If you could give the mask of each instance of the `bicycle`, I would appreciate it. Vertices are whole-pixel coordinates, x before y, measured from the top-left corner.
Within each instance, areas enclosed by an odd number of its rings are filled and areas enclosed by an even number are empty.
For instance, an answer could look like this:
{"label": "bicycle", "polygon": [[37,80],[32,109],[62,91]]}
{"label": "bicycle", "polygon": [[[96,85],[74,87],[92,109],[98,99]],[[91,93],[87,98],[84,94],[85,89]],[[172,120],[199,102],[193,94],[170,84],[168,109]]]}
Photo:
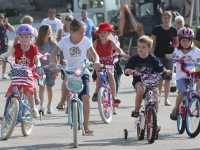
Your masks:
{"label": "bicycle", "polygon": [[[82,60],[84,61],[80,61],[85,63],[85,66],[83,67],[66,67],[67,64],[63,65],[60,64],[56,65],[57,70],[58,69],[61,69],[66,77],[67,77],[67,81],[66,84],[67,88],[70,93],[69,96],[70,96],[70,100],[68,103],[67,110],[68,108],[68,124],[70,124],[73,129],[73,144],[76,149],[78,146],[78,130],[82,129],[82,135],[93,136],[93,133],[86,133],[83,126],[83,119],[84,121],[83,114],[83,106],[82,102],[78,97],[78,93],[82,91],[83,87],[82,80],[81,78],[84,74],[87,68],[91,67],[93,63],[86,62],[86,60]],[[45,66],[43,67],[47,67],[49,66]]]}
{"label": "bicycle", "polygon": [[[200,117],[200,99],[199,95],[195,92],[194,87],[194,85],[197,81],[200,75],[199,72],[190,72],[186,69],[184,68],[187,66],[200,66],[200,64],[199,63],[195,63],[193,60],[189,60],[186,56],[183,57],[173,54],[171,58],[172,59],[179,63],[181,66],[181,70],[186,73],[188,77],[188,81],[185,83],[187,91],[185,93],[182,104],[179,107],[179,114],[177,118],[177,129],[179,133],[179,134],[183,134],[186,128],[186,130],[187,134],[191,137],[195,137],[199,134],[200,130]],[[192,122],[193,120],[194,122],[194,123]],[[195,125],[196,123],[196,127]]]}
{"label": "bicycle", "polygon": [[[26,136],[30,135],[33,129],[34,125],[34,118],[31,117],[32,110],[31,109],[29,106],[28,101],[26,95],[23,95],[21,96],[18,90],[17,86],[14,86],[13,90],[11,94],[6,100],[6,102],[4,110],[4,116],[2,117],[1,128],[1,139],[3,140],[7,140],[11,135],[13,131],[15,126],[20,123],[21,123],[21,127],[22,133],[25,137]],[[5,61],[9,63],[11,68],[15,68],[23,70],[23,69],[28,70],[32,70],[33,68],[25,66],[17,65],[19,64],[13,64],[12,66],[11,62],[7,61]]]}
{"label": "bicycle", "polygon": [[143,84],[145,88],[145,92],[143,97],[144,101],[143,100],[144,104],[145,105],[141,106],[138,116],[132,116],[131,114],[131,117],[138,117],[134,123],[136,125],[131,129],[124,129],[124,137],[126,140],[128,136],[128,132],[132,132],[136,130],[137,128],[137,134],[138,140],[143,140],[144,138],[145,133],[145,129],[147,129],[147,141],[150,143],[154,143],[155,140],[158,139],[158,132],[160,131],[157,131],[157,117],[156,113],[157,113],[156,105],[157,101],[156,100],[153,96],[153,88],[157,88],[159,80],[163,79],[161,77],[161,75],[164,73],[148,74],[144,74],[137,71],[133,71],[133,76],[139,76],[141,77],[141,81]]}

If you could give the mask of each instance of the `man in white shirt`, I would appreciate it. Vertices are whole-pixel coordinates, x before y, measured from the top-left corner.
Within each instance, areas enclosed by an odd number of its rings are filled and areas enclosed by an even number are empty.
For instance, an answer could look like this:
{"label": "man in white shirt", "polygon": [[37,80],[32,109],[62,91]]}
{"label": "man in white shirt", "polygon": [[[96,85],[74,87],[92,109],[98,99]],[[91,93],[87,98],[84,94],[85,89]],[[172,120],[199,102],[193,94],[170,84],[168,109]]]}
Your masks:
{"label": "man in white shirt", "polygon": [[56,10],[53,8],[49,8],[48,14],[48,18],[43,19],[42,23],[41,24],[41,25],[48,24],[51,26],[52,30],[52,34],[55,40],[56,39],[57,41],[57,36],[58,32],[61,32],[62,28],[63,28],[62,23],[59,19],[56,18]]}

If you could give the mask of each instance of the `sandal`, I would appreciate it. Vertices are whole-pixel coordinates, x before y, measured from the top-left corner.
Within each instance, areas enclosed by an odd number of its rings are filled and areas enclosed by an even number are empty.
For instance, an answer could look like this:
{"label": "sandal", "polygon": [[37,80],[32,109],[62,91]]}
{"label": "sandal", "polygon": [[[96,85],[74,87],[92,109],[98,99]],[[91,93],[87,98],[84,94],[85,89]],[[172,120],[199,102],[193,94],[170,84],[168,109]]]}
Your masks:
{"label": "sandal", "polygon": [[171,106],[171,103],[168,101],[167,100],[164,104],[166,105],[164,106]]}
{"label": "sandal", "polygon": [[92,101],[95,102],[97,102],[98,96],[97,92],[96,94],[95,92],[92,97]]}
{"label": "sandal", "polygon": [[85,135],[88,136],[93,136],[93,132],[94,132],[91,128],[87,128],[89,129],[85,130]]}
{"label": "sandal", "polygon": [[60,110],[61,110],[65,109],[65,105],[62,105],[59,103],[56,108]]}
{"label": "sandal", "polygon": [[118,104],[122,102],[118,99],[113,99],[113,103],[118,103]]}
{"label": "sandal", "polygon": [[131,117],[133,117],[137,118],[139,115],[139,111],[137,111],[133,110],[131,113]]}

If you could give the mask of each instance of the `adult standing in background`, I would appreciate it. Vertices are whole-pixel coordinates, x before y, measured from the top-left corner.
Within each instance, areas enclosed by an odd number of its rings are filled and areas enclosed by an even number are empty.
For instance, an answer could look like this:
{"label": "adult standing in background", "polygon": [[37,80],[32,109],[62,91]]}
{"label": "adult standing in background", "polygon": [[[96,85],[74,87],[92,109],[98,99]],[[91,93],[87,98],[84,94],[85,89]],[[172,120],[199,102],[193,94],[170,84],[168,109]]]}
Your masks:
{"label": "adult standing in background", "polygon": [[81,20],[85,23],[86,27],[85,37],[86,35],[90,40],[92,43],[92,31],[96,30],[96,29],[92,20],[88,18],[88,14],[86,10],[83,10],[81,14],[81,18],[82,16]]}
{"label": "adult standing in background", "polygon": [[[174,49],[174,48],[178,43],[177,31],[176,28],[172,27],[171,23],[172,19],[172,15],[170,11],[165,11],[162,16],[162,22],[163,24],[156,26],[153,30],[151,36],[154,42],[155,49],[154,50],[154,54],[160,61],[165,67],[168,70],[173,70],[173,61],[171,60],[166,59],[164,55],[173,53]],[[160,95],[161,97],[162,90],[163,80],[165,80],[164,90],[165,92],[165,100],[164,104],[167,106],[171,106],[171,104],[168,99],[169,94],[170,90],[170,83],[171,77],[167,77],[162,79],[159,83],[159,89]]]}
{"label": "adult standing in background", "polygon": [[[10,32],[14,32],[15,31],[13,26],[10,25],[8,21],[8,18],[5,18],[4,20],[4,14],[0,13],[0,55],[8,51],[8,37],[6,32],[7,32],[8,29]],[[3,61],[2,70],[2,79],[7,79],[7,77],[5,73],[6,69],[6,64],[8,63],[4,62]]]}
{"label": "adult standing in background", "polygon": [[175,16],[176,27],[177,31],[181,28],[183,28],[185,23],[184,18],[181,16],[177,16],[176,18]]}
{"label": "adult standing in background", "polygon": [[49,8],[48,14],[48,18],[43,19],[43,20],[41,24],[41,25],[48,24],[51,26],[53,38],[56,40],[57,40],[57,36],[58,32],[61,32],[63,25],[62,27],[62,22],[58,19],[56,17],[56,10],[53,8]]}

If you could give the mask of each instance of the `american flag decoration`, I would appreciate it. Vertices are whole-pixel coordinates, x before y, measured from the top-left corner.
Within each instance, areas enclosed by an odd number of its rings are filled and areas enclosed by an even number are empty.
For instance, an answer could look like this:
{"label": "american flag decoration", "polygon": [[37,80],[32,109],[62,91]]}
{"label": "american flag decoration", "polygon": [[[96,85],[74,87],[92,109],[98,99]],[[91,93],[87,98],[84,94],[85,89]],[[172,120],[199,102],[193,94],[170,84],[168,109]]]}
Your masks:
{"label": "american flag decoration", "polygon": [[38,55],[40,56],[38,57],[44,60],[47,60],[47,56],[51,54],[47,53],[43,54],[39,53]]}
{"label": "american flag decoration", "polygon": [[29,86],[33,84],[33,77],[32,70],[30,69],[24,69],[27,67],[23,66],[25,67],[23,68],[18,67],[14,68],[14,65],[10,72],[11,79],[12,81],[12,85],[20,85]]}

